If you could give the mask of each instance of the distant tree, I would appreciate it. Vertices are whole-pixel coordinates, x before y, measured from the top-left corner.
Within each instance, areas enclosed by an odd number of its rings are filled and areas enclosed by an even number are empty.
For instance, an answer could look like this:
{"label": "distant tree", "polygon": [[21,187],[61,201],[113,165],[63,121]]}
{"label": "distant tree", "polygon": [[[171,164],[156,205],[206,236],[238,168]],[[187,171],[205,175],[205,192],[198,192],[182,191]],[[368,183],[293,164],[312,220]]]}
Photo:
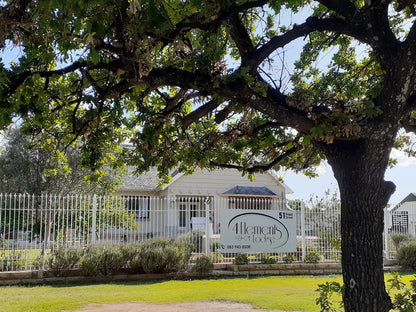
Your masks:
{"label": "distant tree", "polygon": [[[120,181],[120,172],[110,169],[107,174],[94,181],[87,178],[91,175],[90,169],[82,167],[82,155],[80,149],[75,146],[66,148],[65,153],[66,161],[57,158],[63,154],[58,150],[50,150],[39,148],[33,144],[31,136],[22,133],[20,128],[10,128],[4,135],[5,142],[0,154],[0,193],[22,193],[34,195],[32,204],[19,196],[3,197],[0,208],[1,230],[0,235],[6,235],[17,230],[30,231],[32,239],[47,240],[49,231],[61,236],[61,240],[66,241],[66,230],[71,227],[83,227],[86,233],[90,234],[93,215],[91,200],[87,201],[87,205],[83,207],[87,222],[83,219],[78,219],[73,216],[69,217],[69,211],[64,216],[59,208],[52,214],[44,214],[40,218],[42,208],[40,195],[47,193],[57,195],[79,194],[101,195],[113,192]],[[95,214],[100,228],[118,227],[122,225],[130,229],[138,228],[132,213],[125,211],[123,201],[119,201],[115,204],[107,203]],[[22,207],[26,204],[34,207],[33,216],[31,211],[12,210],[9,206],[9,201],[18,202],[18,207]],[[50,202],[61,208],[62,198],[58,197]]]}
{"label": "distant tree", "polygon": [[90,169],[82,167],[82,155],[78,147],[70,147],[65,150],[67,160],[62,164],[62,160],[56,159],[61,155],[59,150],[51,151],[34,146],[30,135],[26,135],[21,132],[19,128],[11,128],[5,134],[5,143],[0,153],[0,192],[7,193],[25,193],[38,195],[44,193],[50,193],[63,195],[70,194],[101,194],[113,192],[120,181],[120,173],[113,170],[109,170],[107,175],[103,176],[97,183],[90,181],[86,178],[91,174]]}

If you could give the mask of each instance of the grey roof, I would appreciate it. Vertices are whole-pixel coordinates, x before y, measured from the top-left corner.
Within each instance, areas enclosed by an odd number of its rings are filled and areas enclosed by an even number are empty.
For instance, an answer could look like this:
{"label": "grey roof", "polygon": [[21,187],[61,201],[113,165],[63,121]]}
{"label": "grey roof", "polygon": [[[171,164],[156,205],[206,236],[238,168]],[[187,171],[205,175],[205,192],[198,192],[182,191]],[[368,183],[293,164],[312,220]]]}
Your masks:
{"label": "grey roof", "polygon": [[416,201],[416,193],[411,193],[405,197],[400,203],[401,204],[407,202],[411,202]]}
{"label": "grey roof", "polygon": [[127,170],[128,170],[127,174],[122,176],[122,185],[118,188],[121,190],[134,190],[149,191],[157,189],[159,187],[158,180],[158,173],[157,168],[151,168],[147,171],[139,175],[134,173],[134,167],[128,167]]}
{"label": "grey roof", "polygon": [[238,185],[223,193],[225,195],[253,195],[272,196],[277,196],[276,194],[266,187],[252,186],[240,186]]}
{"label": "grey roof", "polygon": [[[134,173],[136,167],[132,166],[128,166],[126,174],[122,176],[122,183],[119,187],[119,191],[153,191],[160,190],[165,188],[175,181],[176,179],[180,178],[183,174],[176,171],[172,172],[171,175],[172,179],[171,182],[164,186],[160,185],[158,175],[158,171],[156,167],[152,167],[147,171],[139,175]],[[254,195],[273,196],[277,195],[266,187],[244,186],[237,186],[232,189],[222,194],[235,194]],[[285,189],[286,193],[293,193],[284,183],[283,186]],[[272,177],[278,181],[278,176],[271,174]],[[240,193],[227,193],[234,190],[234,192],[239,190]]]}

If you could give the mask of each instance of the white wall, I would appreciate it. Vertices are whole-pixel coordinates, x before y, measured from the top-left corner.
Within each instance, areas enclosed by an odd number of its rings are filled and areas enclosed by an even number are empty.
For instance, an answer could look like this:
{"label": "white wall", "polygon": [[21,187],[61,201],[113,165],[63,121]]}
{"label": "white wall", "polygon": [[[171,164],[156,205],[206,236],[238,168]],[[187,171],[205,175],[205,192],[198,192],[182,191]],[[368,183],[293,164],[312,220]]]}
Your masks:
{"label": "white wall", "polygon": [[191,175],[187,176],[183,175],[169,185],[167,190],[169,194],[176,195],[214,195],[221,194],[238,185],[243,186],[255,186],[266,187],[272,191],[281,198],[285,198],[285,191],[282,185],[269,173],[259,174],[255,174],[255,181],[251,182],[247,176],[242,176],[241,172],[231,169],[218,169],[213,171],[203,170],[198,170]]}

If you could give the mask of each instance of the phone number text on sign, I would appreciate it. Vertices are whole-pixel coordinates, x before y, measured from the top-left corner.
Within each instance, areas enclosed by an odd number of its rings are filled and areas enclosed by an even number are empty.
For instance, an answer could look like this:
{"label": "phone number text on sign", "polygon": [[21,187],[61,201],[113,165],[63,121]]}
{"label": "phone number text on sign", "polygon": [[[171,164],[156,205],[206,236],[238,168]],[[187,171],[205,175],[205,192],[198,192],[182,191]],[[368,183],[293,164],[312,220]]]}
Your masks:
{"label": "phone number text on sign", "polygon": [[296,214],[291,211],[272,211],[229,209],[222,209],[220,215],[221,225],[220,248],[222,252],[289,252],[296,251]]}

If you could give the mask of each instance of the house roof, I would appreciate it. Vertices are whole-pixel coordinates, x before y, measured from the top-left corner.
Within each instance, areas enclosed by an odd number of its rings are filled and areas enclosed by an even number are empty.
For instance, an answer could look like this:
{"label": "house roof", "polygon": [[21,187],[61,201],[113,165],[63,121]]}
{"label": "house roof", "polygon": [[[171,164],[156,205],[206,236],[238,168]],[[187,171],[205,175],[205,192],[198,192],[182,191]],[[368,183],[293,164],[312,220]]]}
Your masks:
{"label": "house roof", "polygon": [[254,186],[240,186],[238,185],[223,193],[223,195],[247,195],[266,196],[277,196],[276,194],[266,187]]}
{"label": "house roof", "polygon": [[[158,171],[156,167],[152,167],[147,171],[140,174],[139,175],[135,173],[135,167],[129,166],[127,169],[127,174],[122,176],[122,185],[118,188],[121,190],[133,190],[148,191],[152,191],[165,188],[159,183]],[[171,172],[172,180],[179,175],[177,171]]]}
{"label": "house roof", "polygon": [[395,211],[404,204],[408,202],[416,202],[416,193],[411,193],[405,197],[400,203],[388,209],[390,211]]}
{"label": "house roof", "polygon": [[399,205],[404,203],[407,202],[411,202],[416,201],[416,193],[411,193],[405,197],[399,204]]}
{"label": "house roof", "polygon": [[122,176],[122,184],[118,189],[127,190],[138,190],[136,189],[147,191],[155,190],[158,186],[157,181],[157,168],[150,168],[149,171],[143,172],[142,174],[138,175],[134,173],[134,167],[127,167],[127,174]]}
{"label": "house roof", "polygon": [[[136,167],[132,166],[127,167],[127,174],[122,176],[122,183],[118,190],[125,191],[150,191],[163,190],[173,183],[185,174],[175,171],[171,173],[172,180],[167,184],[162,186],[159,182],[157,167],[152,167],[147,171],[139,175],[134,173]],[[282,185],[284,189],[286,194],[290,194],[294,192],[285,184],[281,181],[275,172],[271,171],[264,172],[268,174],[280,184]],[[272,194],[267,196],[275,196],[275,194],[269,190]]]}

